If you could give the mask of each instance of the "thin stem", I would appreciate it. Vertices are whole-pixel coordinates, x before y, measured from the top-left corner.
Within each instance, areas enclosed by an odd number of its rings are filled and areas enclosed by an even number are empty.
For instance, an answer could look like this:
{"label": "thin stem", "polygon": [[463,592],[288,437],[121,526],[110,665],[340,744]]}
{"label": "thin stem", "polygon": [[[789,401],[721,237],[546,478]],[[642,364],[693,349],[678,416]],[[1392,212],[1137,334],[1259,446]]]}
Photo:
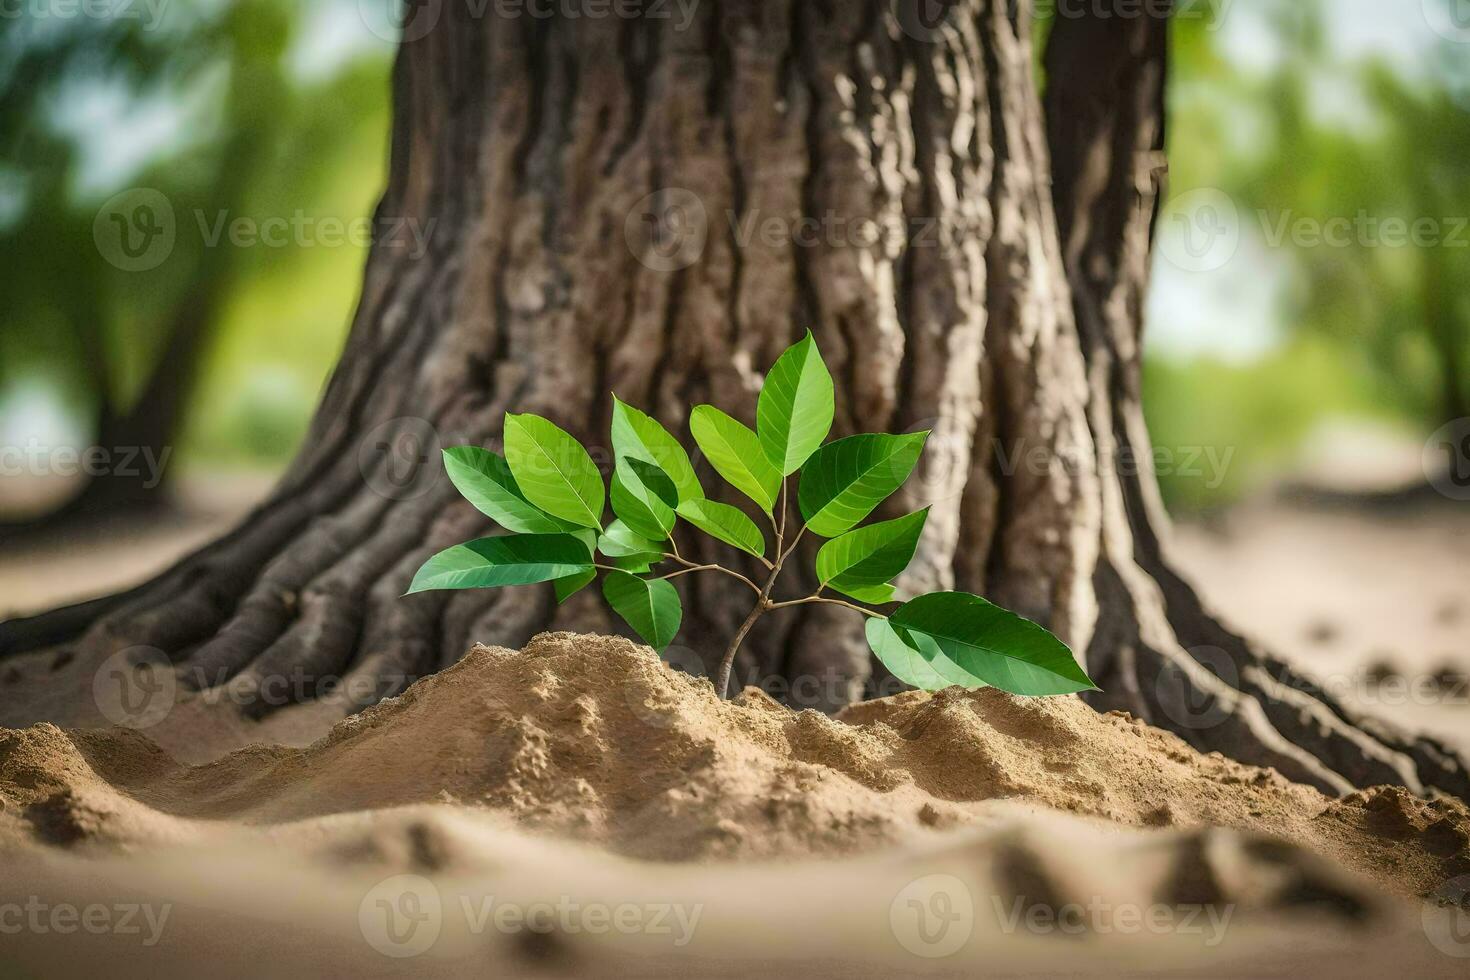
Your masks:
{"label": "thin stem", "polygon": [[772,565],[768,565],[774,572],[782,563],[784,538],[787,515],[787,482],[783,479],[781,486],[779,509],[779,524],[773,516],[773,525],[775,529],[776,539],[775,548],[776,562]]}
{"label": "thin stem", "polygon": [[815,595],[799,599],[780,602],[770,604],[769,609],[778,609],[806,604],[819,603],[832,604],[855,610],[871,617],[878,618],[885,618],[882,614],[843,600]]}
{"label": "thin stem", "polygon": [[806,530],[806,525],[803,525],[793,537],[789,547],[779,557],[779,563],[784,564],[786,560],[794,551]]}
{"label": "thin stem", "polygon": [[686,568],[661,576],[657,580],[665,580],[696,572],[707,571],[717,571],[738,579],[748,586],[759,595],[763,592],[760,587],[744,575],[716,564],[699,565],[689,564]]}
{"label": "thin stem", "polygon": [[765,609],[764,602],[758,602],[740,626],[722,658],[715,683],[716,692],[721,699],[727,699],[729,684],[735,656],[743,640]]}
{"label": "thin stem", "polygon": [[715,682],[715,689],[721,698],[727,698],[730,679],[735,659],[742,642],[761,615],[773,606],[770,595],[784,564],[784,536],[787,518],[787,481],[783,479],[781,489],[779,522],[773,517],[773,525],[776,533],[775,562],[762,560],[770,572],[763,588],[759,589],[759,598],[729,644],[721,660]]}
{"label": "thin stem", "polygon": [[692,571],[717,571],[740,580],[758,594],[761,592],[761,588],[749,578],[738,572],[716,563],[701,564],[690,561],[674,554],[665,553],[664,558],[676,561],[685,566],[683,571],[662,577],[671,578],[677,575]]}

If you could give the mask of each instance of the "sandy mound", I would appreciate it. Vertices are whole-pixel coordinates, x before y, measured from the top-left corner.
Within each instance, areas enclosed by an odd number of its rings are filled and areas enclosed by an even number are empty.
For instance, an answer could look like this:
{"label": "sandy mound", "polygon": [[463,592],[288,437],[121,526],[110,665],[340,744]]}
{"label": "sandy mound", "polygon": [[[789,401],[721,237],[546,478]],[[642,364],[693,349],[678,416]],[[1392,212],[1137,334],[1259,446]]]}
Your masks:
{"label": "sandy mound", "polygon": [[[121,894],[141,887],[176,904],[181,925],[143,967],[183,973],[206,948],[220,972],[250,975],[252,959],[224,954],[247,932],[270,926],[302,973],[317,964],[375,974],[388,962],[363,923],[385,875],[417,875],[449,909],[496,896],[677,896],[712,913],[691,945],[665,949],[646,934],[621,946],[577,932],[526,945],[525,933],[484,935],[446,911],[435,972],[483,971],[483,954],[506,968],[548,963],[570,975],[688,971],[691,963],[743,973],[757,954],[768,973],[817,957],[844,975],[893,975],[929,963],[900,923],[906,908],[937,908],[933,880],[945,880],[971,903],[966,957],[938,964],[1034,967],[1029,943],[1044,942],[1047,969],[1141,962],[1196,965],[1210,933],[1174,933],[1138,946],[1109,931],[1109,945],[1080,950],[1016,927],[1015,911],[1101,901],[1107,907],[1226,910],[1233,917],[1229,962],[1258,976],[1294,962],[1395,965],[1422,959],[1426,976],[1452,963],[1428,947],[1408,899],[1470,872],[1470,813],[1461,805],[1379,788],[1335,801],[1275,774],[1206,755],[1125,715],[1099,715],[1074,698],[1020,699],[996,691],[912,693],[856,706],[839,719],[789,710],[754,690],[722,703],[707,683],[667,669],[645,648],[618,640],[547,633],[520,652],[479,646],[456,666],[345,722],[307,748],[253,746],[198,767],[182,766],[142,735],[127,731],[0,730],[0,846],[14,870],[11,886],[64,895]],[[64,952],[75,968],[122,969],[111,945],[80,942]],[[36,967],[58,963],[57,936],[31,936],[15,962]]]}
{"label": "sandy mound", "polygon": [[813,711],[793,712],[752,688],[731,703],[718,700],[708,683],[665,668],[645,648],[617,639],[547,633],[519,652],[479,646],[455,667],[417,683],[408,693],[337,725],[324,739],[304,749],[255,747],[198,767],[180,767],[141,735],[119,730],[68,733],[46,724],[0,736],[0,793],[8,832],[58,844],[90,840],[140,841],[189,835],[191,819],[271,824],[336,813],[439,801],[493,809],[527,828],[598,844],[625,855],[660,860],[838,855],[921,838],[992,817],[998,801],[1021,802],[1139,827],[1226,827],[1260,832],[1300,843],[1403,892],[1424,892],[1470,868],[1470,816],[1450,802],[1425,802],[1393,789],[1372,790],[1336,801],[1269,771],[1199,754],[1176,738],[1123,715],[1099,715],[1075,698],[1021,699],[993,690],[906,694],[853,707],[838,720]]}

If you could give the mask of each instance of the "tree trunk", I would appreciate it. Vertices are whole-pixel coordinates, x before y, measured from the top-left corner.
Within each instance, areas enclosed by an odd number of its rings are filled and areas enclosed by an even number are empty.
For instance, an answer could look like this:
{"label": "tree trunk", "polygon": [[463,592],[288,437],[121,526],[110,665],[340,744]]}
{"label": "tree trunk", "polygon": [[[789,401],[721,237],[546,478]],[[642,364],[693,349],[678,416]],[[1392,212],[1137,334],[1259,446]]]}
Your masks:
{"label": "tree trunk", "polygon": [[120,408],[109,398],[103,380],[98,382],[100,406],[93,445],[125,455],[131,462],[119,471],[89,476],[76,494],[48,513],[25,521],[0,525],[0,545],[35,540],[67,528],[77,535],[117,527],[167,511],[172,504],[165,477],[212,331],[218,287],[211,283],[186,299],[175,316],[165,347],[139,397],[130,407]]}
{"label": "tree trunk", "polygon": [[[518,644],[545,627],[611,628],[591,589],[558,610],[542,589],[400,596],[414,569],[432,552],[488,529],[441,475],[437,445],[497,443],[505,410],[545,413],[593,447],[606,447],[610,390],[682,431],[689,406],[709,400],[751,420],[762,368],[810,326],[839,385],[836,433],[933,429],[924,462],[893,508],[933,507],[907,586],[974,590],[1048,625],[1085,655],[1105,690],[1098,705],[1127,708],[1191,740],[1331,790],[1382,781],[1468,792],[1463,766],[1445,749],[1367,728],[1215,623],[1162,557],[1162,516],[1149,475],[1118,463],[1149,448],[1138,404],[1139,328],[1161,154],[1165,24],[1155,19],[1058,21],[1050,48],[1048,114],[1033,78],[1029,16],[998,0],[960,0],[937,26],[890,2],[730,1],[624,19],[471,16],[472,5],[428,4],[408,23],[395,74],[392,167],[355,326],[301,453],[271,498],[242,527],[131,594],[0,626],[0,650],[46,650],[12,659],[11,705],[56,662],[82,686],[101,659],[131,645],[162,649],[191,686],[232,691],[266,727],[302,708],[263,698],[263,684],[282,675],[377,680],[376,696],[454,661],[474,642]],[[856,618],[818,605],[761,617],[741,651],[737,681],[789,680],[788,701],[827,709],[880,689]],[[747,612],[748,597],[686,575],[682,661],[712,666]],[[404,221],[433,233],[425,257],[398,246]]]}

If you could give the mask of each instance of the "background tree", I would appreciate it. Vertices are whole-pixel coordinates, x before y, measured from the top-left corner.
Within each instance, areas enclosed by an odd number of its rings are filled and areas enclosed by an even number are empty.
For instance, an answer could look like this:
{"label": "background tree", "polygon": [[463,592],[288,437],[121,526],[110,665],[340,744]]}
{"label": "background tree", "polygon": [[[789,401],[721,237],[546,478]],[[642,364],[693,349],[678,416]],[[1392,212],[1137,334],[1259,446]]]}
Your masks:
{"label": "background tree", "polygon": [[[83,422],[85,445],[145,450],[155,459],[170,459],[183,437],[195,391],[231,303],[241,290],[256,285],[274,261],[301,261],[298,241],[276,250],[233,248],[227,237],[209,237],[220,222],[284,214],[324,195],[312,190],[342,146],[352,146],[354,129],[375,116],[380,72],[372,57],[356,57],[307,78],[294,68],[291,55],[303,32],[292,3],[275,0],[223,5],[177,0],[161,7],[157,21],[141,3],[109,18],[86,15],[13,19],[0,43],[0,204],[0,259],[7,269],[6,328],[0,339],[0,388],[36,374],[48,379]],[[145,269],[122,268],[93,235],[101,206],[126,182],[156,192],[173,211],[176,231],[168,252]],[[78,516],[114,522],[169,504],[169,497],[142,466],[86,482],[38,524],[0,515],[0,529],[11,535],[52,529]],[[101,111],[116,128],[161,133],[146,150],[133,146],[136,170],[109,166],[88,149],[90,117]]]}
{"label": "background tree", "polygon": [[[193,677],[246,696],[283,672],[383,679],[383,689],[456,660],[472,642],[517,644],[545,627],[607,628],[591,599],[554,607],[549,592],[426,594],[399,599],[414,570],[434,551],[483,531],[486,522],[443,479],[434,444],[495,443],[506,410],[544,413],[593,446],[609,424],[608,389],[682,431],[685,406],[707,401],[751,412],[762,366],[810,326],[826,353],[842,395],[834,433],[933,429],[927,461],[894,508],[933,507],[908,586],[973,590],[1046,624],[1084,654],[1104,708],[1122,707],[1208,747],[1334,791],[1380,781],[1467,791],[1462,763],[1435,743],[1360,724],[1326,694],[1219,625],[1168,564],[1139,393],[1141,307],[1163,163],[1167,23],[1160,18],[1062,17],[1048,35],[1045,105],[1036,79],[1026,4],[962,0],[934,22],[905,3],[720,2],[631,19],[540,19],[437,3],[414,9],[395,68],[392,172],[376,220],[434,228],[429,254],[418,259],[382,240],[370,256],[354,329],[301,452],[273,495],[237,530],[134,591],[0,627],[21,688],[53,668],[81,678],[113,652],[139,643],[162,649]],[[877,682],[858,626],[816,607],[781,621],[762,620],[745,646],[737,678],[823,677],[816,703],[831,708]],[[717,583],[688,582],[684,599],[689,635],[730,636],[745,612],[743,599]],[[291,712],[260,700],[265,723]]]}
{"label": "background tree", "polygon": [[[1210,188],[1226,192],[1238,211],[1241,244],[1225,267],[1200,274],[1163,265],[1167,279],[1156,293],[1155,318],[1180,315],[1179,306],[1198,296],[1206,315],[1182,317],[1198,335],[1239,323],[1243,345],[1214,344],[1204,355],[1154,348],[1146,378],[1153,436],[1163,446],[1200,443],[1242,447],[1223,494],[1178,476],[1162,475],[1170,506],[1213,506],[1278,473],[1330,421],[1372,425],[1413,449],[1437,428],[1470,412],[1465,389],[1470,372],[1470,310],[1452,285],[1470,274],[1470,233],[1463,225],[1470,182],[1465,153],[1470,77],[1462,44],[1438,35],[1419,16],[1356,22],[1340,5],[1312,0],[1265,0],[1235,9],[1224,30],[1208,18],[1180,19],[1171,43],[1184,82],[1172,86],[1171,162],[1178,193]],[[1455,0],[1434,0],[1423,7],[1429,23],[1452,25]]]}

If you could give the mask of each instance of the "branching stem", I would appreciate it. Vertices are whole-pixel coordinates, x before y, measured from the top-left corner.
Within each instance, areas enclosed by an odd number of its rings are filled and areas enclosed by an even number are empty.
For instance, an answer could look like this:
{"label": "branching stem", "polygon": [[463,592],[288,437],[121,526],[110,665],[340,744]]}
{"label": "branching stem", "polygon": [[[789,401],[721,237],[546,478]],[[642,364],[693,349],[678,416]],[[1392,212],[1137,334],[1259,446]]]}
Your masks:
{"label": "branching stem", "polygon": [[769,604],[768,609],[776,609],[815,603],[832,604],[855,610],[870,617],[879,618],[884,618],[881,614],[847,601],[814,594],[805,598]]}
{"label": "branching stem", "polygon": [[664,557],[673,559],[686,566],[680,570],[661,576],[660,579],[671,579],[694,572],[709,571],[719,572],[740,580],[759,595],[763,594],[761,587],[744,575],[734,570],[715,563],[705,564],[697,564],[672,555],[665,555]]}
{"label": "branching stem", "polygon": [[774,605],[770,602],[770,593],[781,571],[782,563],[778,560],[759,595],[759,599],[737,631],[721,660],[715,685],[716,690],[721,698],[727,697],[730,677],[735,657],[742,642],[761,615]]}

